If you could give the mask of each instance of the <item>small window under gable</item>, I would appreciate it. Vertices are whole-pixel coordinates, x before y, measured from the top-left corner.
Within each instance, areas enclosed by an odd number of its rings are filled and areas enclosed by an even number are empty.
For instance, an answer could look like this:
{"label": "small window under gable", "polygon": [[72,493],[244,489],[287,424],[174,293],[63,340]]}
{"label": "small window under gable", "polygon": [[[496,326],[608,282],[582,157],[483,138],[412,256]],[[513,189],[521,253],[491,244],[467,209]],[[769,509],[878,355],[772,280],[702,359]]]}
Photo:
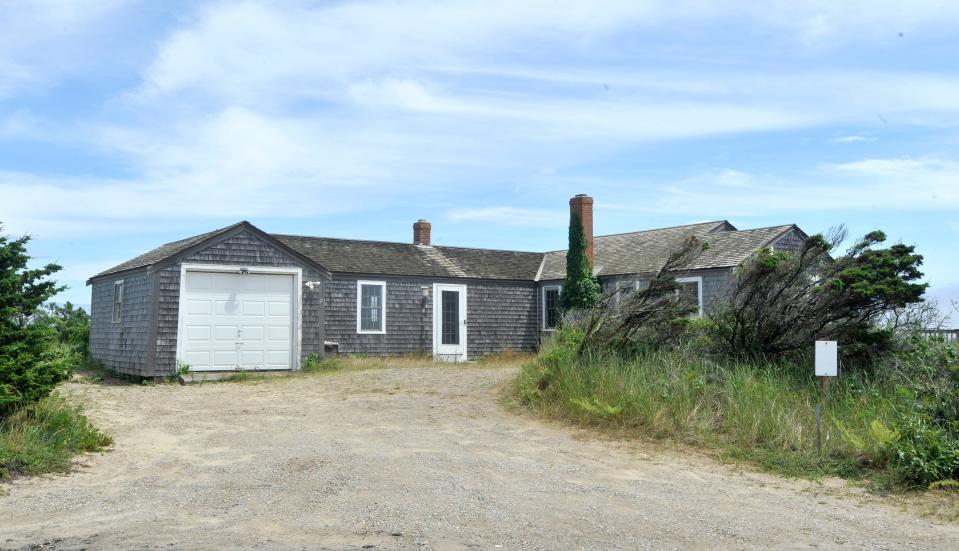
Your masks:
{"label": "small window under gable", "polygon": [[123,279],[122,280],[114,282],[113,295],[113,304],[112,323],[120,323],[122,315],[122,309],[124,285]]}
{"label": "small window under gable", "polygon": [[382,334],[386,332],[385,319],[386,287],[386,283],[382,281],[357,281],[357,333]]}
{"label": "small window under gable", "polygon": [[543,329],[548,331],[555,330],[559,323],[560,317],[560,310],[559,299],[561,291],[561,286],[557,285],[543,286]]}

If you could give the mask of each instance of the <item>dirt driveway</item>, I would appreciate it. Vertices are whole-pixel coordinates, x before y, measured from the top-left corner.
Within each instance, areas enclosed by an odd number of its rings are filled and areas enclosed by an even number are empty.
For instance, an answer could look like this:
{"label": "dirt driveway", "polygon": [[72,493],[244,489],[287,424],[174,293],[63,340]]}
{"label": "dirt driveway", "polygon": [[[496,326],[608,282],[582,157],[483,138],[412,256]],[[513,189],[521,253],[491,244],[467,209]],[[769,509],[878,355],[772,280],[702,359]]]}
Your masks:
{"label": "dirt driveway", "polygon": [[67,392],[86,396],[93,419],[116,438],[115,450],[90,457],[74,475],[15,481],[0,498],[0,548],[29,548],[34,544],[66,549],[239,548],[282,549],[674,549],[718,548],[959,549],[959,527],[913,517],[850,489],[752,474],[669,452],[644,452],[636,446],[593,440],[574,431],[506,413],[496,400],[498,387],[516,372],[504,368],[410,367],[274,380],[253,384],[224,383],[185,387],[67,385]]}

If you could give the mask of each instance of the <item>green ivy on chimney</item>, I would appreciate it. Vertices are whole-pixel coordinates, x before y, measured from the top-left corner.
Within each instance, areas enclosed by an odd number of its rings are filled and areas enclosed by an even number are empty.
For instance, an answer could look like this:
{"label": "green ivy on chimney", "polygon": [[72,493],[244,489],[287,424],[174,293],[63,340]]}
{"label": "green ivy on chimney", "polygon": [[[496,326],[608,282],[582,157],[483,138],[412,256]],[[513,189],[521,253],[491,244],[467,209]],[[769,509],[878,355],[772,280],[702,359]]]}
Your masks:
{"label": "green ivy on chimney", "polygon": [[592,275],[593,265],[587,254],[587,241],[582,222],[578,214],[571,213],[569,227],[569,243],[566,261],[566,277],[560,298],[560,305],[564,310],[590,308],[596,304],[601,298],[601,287],[597,279]]}

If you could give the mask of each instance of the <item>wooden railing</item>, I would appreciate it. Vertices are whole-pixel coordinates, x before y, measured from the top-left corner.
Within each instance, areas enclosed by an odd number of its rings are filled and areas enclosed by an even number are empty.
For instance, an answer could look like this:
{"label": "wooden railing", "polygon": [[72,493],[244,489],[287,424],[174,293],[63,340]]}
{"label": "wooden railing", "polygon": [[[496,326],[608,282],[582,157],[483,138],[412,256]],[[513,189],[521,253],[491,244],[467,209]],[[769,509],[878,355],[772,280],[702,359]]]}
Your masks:
{"label": "wooden railing", "polygon": [[945,342],[951,343],[955,343],[959,342],[959,329],[936,329],[934,330],[924,330],[923,333],[928,336],[939,336],[943,338]]}

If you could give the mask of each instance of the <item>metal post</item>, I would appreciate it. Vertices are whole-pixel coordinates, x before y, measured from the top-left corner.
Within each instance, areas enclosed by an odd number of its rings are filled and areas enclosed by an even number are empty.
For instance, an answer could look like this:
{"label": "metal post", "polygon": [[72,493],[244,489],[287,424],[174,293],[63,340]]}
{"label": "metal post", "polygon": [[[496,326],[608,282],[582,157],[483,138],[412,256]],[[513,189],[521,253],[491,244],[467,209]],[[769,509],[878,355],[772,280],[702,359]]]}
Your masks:
{"label": "metal post", "polygon": [[821,425],[821,407],[818,403],[815,408],[816,431],[817,437],[817,451],[821,456],[822,450]]}
{"label": "metal post", "polygon": [[827,403],[828,389],[828,377],[824,376],[820,376],[820,398],[819,402],[816,406],[816,421],[817,443],[817,451],[821,456],[822,452],[822,435],[821,424],[822,411],[825,407]]}

